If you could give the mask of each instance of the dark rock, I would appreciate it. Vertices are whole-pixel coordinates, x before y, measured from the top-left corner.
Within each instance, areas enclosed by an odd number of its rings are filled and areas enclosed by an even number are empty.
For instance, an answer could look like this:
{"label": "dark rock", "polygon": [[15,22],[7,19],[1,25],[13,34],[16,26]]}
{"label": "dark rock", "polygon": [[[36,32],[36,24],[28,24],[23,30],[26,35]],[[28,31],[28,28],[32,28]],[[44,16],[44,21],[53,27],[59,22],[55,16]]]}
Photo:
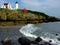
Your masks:
{"label": "dark rock", "polygon": [[19,44],[24,45],[31,45],[31,41],[25,37],[22,37],[18,39]]}
{"label": "dark rock", "polygon": [[44,45],[53,45],[48,42],[44,42]]}
{"label": "dark rock", "polygon": [[39,42],[43,40],[39,37],[38,37],[34,40],[37,42]]}
{"label": "dark rock", "polygon": [[53,40],[49,40],[50,44],[52,41]]}
{"label": "dark rock", "polygon": [[56,38],[59,40],[60,42],[60,38]]}
{"label": "dark rock", "polygon": [[35,41],[31,41],[32,44],[37,44],[39,43]]}
{"label": "dark rock", "polygon": [[11,40],[8,38],[6,38],[0,42],[4,45],[11,45]]}
{"label": "dark rock", "polygon": [[54,34],[57,36],[58,36],[58,34]]}

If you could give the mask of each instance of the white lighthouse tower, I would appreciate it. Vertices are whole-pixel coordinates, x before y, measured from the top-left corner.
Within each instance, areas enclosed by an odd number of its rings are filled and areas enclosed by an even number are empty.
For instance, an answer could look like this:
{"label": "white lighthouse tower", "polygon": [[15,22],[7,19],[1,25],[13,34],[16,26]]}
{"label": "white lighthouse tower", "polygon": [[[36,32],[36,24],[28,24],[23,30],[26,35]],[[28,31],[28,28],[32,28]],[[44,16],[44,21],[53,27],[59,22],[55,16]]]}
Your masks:
{"label": "white lighthouse tower", "polygon": [[18,9],[18,2],[14,3],[16,4],[16,9]]}

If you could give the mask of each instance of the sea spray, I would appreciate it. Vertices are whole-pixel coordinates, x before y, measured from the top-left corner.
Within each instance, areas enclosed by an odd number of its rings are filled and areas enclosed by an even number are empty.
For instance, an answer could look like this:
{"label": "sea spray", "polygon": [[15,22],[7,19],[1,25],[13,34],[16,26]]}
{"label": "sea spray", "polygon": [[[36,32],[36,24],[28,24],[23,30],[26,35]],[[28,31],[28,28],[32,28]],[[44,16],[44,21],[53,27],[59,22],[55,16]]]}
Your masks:
{"label": "sea spray", "polygon": [[36,38],[38,36],[31,34],[31,33],[35,32],[38,28],[33,24],[28,24],[24,26],[19,30],[23,35],[30,37],[32,37]]}
{"label": "sea spray", "polygon": [[42,32],[43,36],[40,36],[44,41],[49,42],[49,40],[52,40],[51,44],[60,45],[60,40],[59,42],[55,35],[47,32],[43,32],[43,34]]}
{"label": "sea spray", "polygon": [[[32,34],[36,31],[36,32],[41,30],[37,30],[40,29],[40,27],[38,28],[36,25],[32,24],[28,24],[24,26],[19,30],[19,31],[24,35],[28,37],[37,38],[38,36]],[[57,40],[56,36],[55,36],[52,34],[48,32],[44,32],[44,30],[42,34],[40,37],[45,41],[49,42],[49,40],[52,40],[51,44],[60,45],[60,41]],[[40,34],[40,33],[39,32],[39,34]],[[44,36],[45,36],[45,37],[44,38]]]}

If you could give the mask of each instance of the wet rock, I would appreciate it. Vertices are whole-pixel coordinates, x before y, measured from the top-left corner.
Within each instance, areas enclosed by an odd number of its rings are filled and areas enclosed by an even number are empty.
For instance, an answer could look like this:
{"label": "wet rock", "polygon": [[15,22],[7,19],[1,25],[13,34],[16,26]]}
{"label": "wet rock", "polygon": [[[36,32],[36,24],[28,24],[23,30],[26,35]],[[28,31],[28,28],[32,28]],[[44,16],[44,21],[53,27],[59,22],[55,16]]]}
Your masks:
{"label": "wet rock", "polygon": [[22,37],[18,39],[19,44],[24,45],[31,45],[31,41],[25,37]]}
{"label": "wet rock", "polygon": [[35,41],[31,41],[32,44],[37,44],[39,43]]}
{"label": "wet rock", "polygon": [[54,34],[57,36],[58,36],[58,34]]}
{"label": "wet rock", "polygon": [[39,42],[43,40],[39,37],[38,37],[34,40],[37,42]]}
{"label": "wet rock", "polygon": [[11,40],[9,38],[5,38],[5,39],[1,41],[3,45],[11,45]]}
{"label": "wet rock", "polygon": [[[28,39],[25,37],[20,37],[18,40],[19,44],[24,45],[32,45],[30,44],[35,45],[53,45],[51,44],[49,43],[53,41],[50,40],[49,42],[44,41],[39,37],[38,37],[34,40],[32,41]],[[40,43],[41,42],[43,43]]]}
{"label": "wet rock", "polygon": [[49,40],[50,44],[52,41],[53,40]]}
{"label": "wet rock", "polygon": [[53,45],[48,42],[44,42],[44,45]]}
{"label": "wet rock", "polygon": [[60,38],[56,38],[59,40],[60,42]]}

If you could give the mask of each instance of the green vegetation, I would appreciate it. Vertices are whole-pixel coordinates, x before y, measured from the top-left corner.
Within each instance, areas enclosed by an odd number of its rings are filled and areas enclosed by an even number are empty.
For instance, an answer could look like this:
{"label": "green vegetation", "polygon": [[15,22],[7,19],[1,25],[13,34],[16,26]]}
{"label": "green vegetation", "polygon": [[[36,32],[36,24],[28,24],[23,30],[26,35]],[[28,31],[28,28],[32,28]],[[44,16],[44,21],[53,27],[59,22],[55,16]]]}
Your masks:
{"label": "green vegetation", "polygon": [[36,23],[49,22],[59,20],[57,18],[49,16],[41,12],[39,12],[28,10],[28,12],[26,13],[23,12],[23,9],[13,10],[6,9],[0,8],[0,25],[17,25],[30,23],[36,24]]}

